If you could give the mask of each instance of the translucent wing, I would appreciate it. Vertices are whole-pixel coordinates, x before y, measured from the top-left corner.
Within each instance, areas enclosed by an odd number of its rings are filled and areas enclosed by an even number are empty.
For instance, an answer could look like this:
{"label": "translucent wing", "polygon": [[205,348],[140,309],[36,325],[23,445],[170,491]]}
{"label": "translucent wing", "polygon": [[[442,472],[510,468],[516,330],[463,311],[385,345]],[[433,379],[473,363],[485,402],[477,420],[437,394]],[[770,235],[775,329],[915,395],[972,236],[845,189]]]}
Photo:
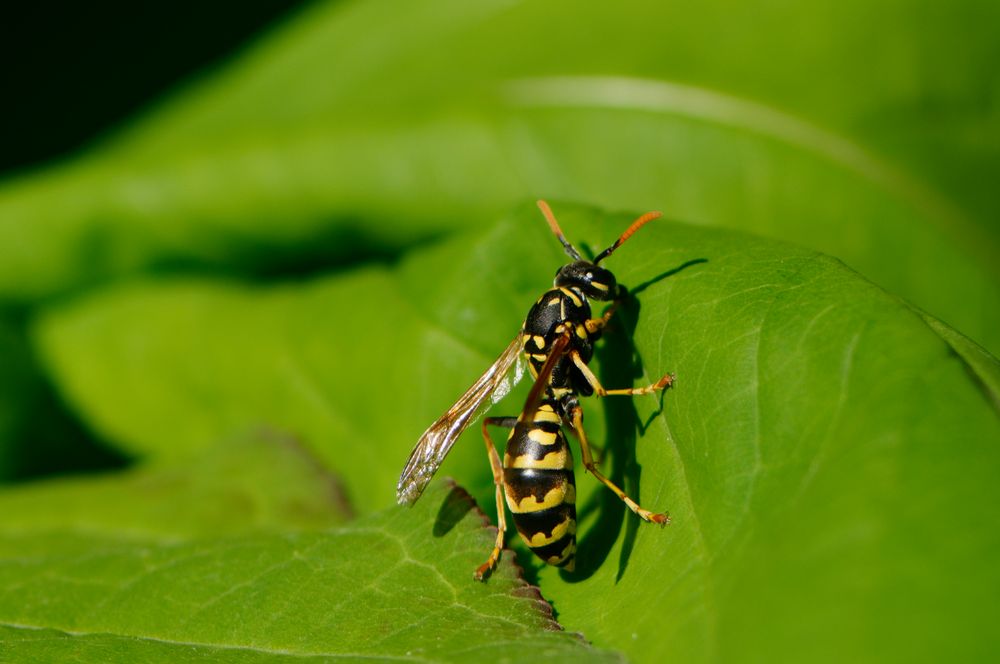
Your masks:
{"label": "translucent wing", "polygon": [[[497,359],[477,381],[463,394],[453,406],[424,432],[410,456],[397,484],[397,501],[401,504],[413,504],[419,497],[461,433],[489,406],[503,398],[523,375],[523,365],[517,361],[521,350],[521,336],[520,331]],[[516,367],[512,376],[510,370]]]}

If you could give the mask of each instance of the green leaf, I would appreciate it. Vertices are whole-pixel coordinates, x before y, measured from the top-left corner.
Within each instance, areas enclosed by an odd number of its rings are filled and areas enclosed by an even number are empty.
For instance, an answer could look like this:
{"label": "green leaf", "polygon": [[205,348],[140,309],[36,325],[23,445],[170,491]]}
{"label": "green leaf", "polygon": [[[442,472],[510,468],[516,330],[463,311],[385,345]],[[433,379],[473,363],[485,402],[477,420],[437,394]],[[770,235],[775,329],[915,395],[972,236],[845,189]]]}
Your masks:
{"label": "green leaf", "polygon": [[46,474],[114,468],[124,465],[124,459],[86,434],[56,398],[51,387],[31,349],[24,312],[0,310],[0,483]]}
{"label": "green leaf", "polygon": [[328,532],[227,538],[216,537],[175,544],[140,542],[111,535],[77,534],[60,529],[49,533],[23,533],[0,527],[0,640],[6,661],[61,660],[68,656],[84,661],[270,661],[393,659],[412,661],[500,661],[516,648],[551,661],[618,661],[616,655],[591,649],[578,636],[559,631],[547,604],[505,564],[485,585],[470,578],[492,538],[464,491],[432,489],[415,510],[395,509]]}
{"label": "green leaf", "polygon": [[[41,345],[69,398],[86,412],[91,426],[132,453],[170,457],[190,454],[228,436],[259,428],[291,432],[344,480],[351,505],[363,513],[393,505],[392,487],[413,440],[420,434],[430,408],[444,410],[453,394],[447,388],[466,381],[470,367],[482,366],[484,357],[443,328],[430,327],[422,312],[407,302],[391,273],[384,269],[365,269],[339,278],[262,289],[198,280],[127,286],[63,309],[40,325]],[[120,408],[121,394],[129,394],[129,408]]]}
{"label": "green leaf", "polygon": [[0,194],[0,296],[24,300],[161,264],[214,265],[253,271],[309,260],[338,261],[363,252],[395,251],[424,237],[485,220],[523,198],[558,196],[612,208],[661,207],[679,218],[784,238],[840,258],[892,292],[906,297],[997,353],[1000,349],[999,202],[993,190],[1000,157],[991,100],[995,95],[997,8],[974,0],[925,7],[895,0],[759,7],[729,1],[691,4],[634,2],[609,6],[561,2],[508,4],[429,0],[400,7],[383,3],[325,3],[312,8],[223,69],[179,94],[85,159],[10,183]]}
{"label": "green leaf", "polygon": [[[586,402],[588,437],[605,450],[604,471],[649,509],[670,509],[674,523],[663,531],[638,522],[612,494],[585,476],[578,477],[580,516],[578,571],[568,578],[545,566],[534,571],[565,626],[638,661],[726,661],[737,659],[788,661],[976,659],[1000,646],[991,627],[1000,581],[993,554],[1000,543],[995,476],[1000,472],[1000,418],[993,390],[996,360],[828,257],[779,243],[665,221],[647,225],[606,263],[635,296],[621,310],[598,355],[599,374],[607,387],[650,383],[666,372],[676,373],[676,386],[663,395]],[[39,345],[68,397],[95,426],[134,450],[166,456],[179,438],[202,446],[223,434],[261,424],[294,431],[344,478],[352,503],[363,512],[391,502],[395,478],[419,433],[477,376],[515,333],[525,312],[565,258],[533,208],[525,208],[487,232],[414,252],[397,268],[366,269],[309,282],[262,288],[188,279],[119,287],[55,311],[36,327]],[[591,251],[609,245],[631,217],[556,204],[556,211],[570,240]],[[461,439],[442,470],[469,484],[482,503],[492,505],[491,478],[476,431]],[[517,395],[495,408],[497,414],[517,413]],[[129,394],[130,409],[119,408],[120,394]]]}
{"label": "green leaf", "polygon": [[[660,295],[641,293],[642,311],[633,338],[646,370],[635,381],[644,384],[665,368],[677,371],[677,384],[664,399],[662,418],[651,398],[635,402],[639,422],[650,422],[634,453],[614,462],[620,477],[642,479],[641,501],[650,508],[670,507],[675,522],[667,534],[627,521],[616,544],[605,550],[581,541],[583,581],[573,584],[551,583],[555,572],[543,568],[540,582],[566,624],[582,630],[597,643],[618,643],[637,634],[639,643],[629,653],[669,650],[680,659],[819,661],[934,661],[950,655],[970,661],[988,658],[1000,645],[988,626],[1000,581],[991,551],[1000,543],[997,518],[989,507],[998,497],[993,477],[1000,468],[998,403],[976,373],[997,373],[998,362],[981,351],[974,366],[954,349],[956,333],[941,337],[905,305],[846,270],[840,263],[806,252],[733,237],[660,229],[670,249],[647,249],[623,274],[652,273],[652,266],[678,264],[691,255],[709,260],[664,282]],[[590,594],[611,588],[600,605],[617,619],[606,621],[586,606]],[[580,528],[598,528],[607,518],[602,514]],[[603,494],[601,505],[616,502]]]}
{"label": "green leaf", "polygon": [[326,528],[346,520],[353,514],[344,497],[340,480],[324,470],[305,448],[289,436],[263,432],[220,443],[206,450],[170,461],[148,464],[125,472],[42,481],[14,486],[0,493],[0,529],[21,534],[66,530],[104,536],[169,541],[203,536]]}
{"label": "green leaf", "polygon": [[983,390],[993,402],[996,408],[1000,409],[1000,363],[984,349],[938,320],[924,314],[927,324],[941,336],[964,361],[975,378],[981,382]]}
{"label": "green leaf", "polygon": [[38,379],[27,357],[28,346],[21,331],[14,322],[5,317],[0,317],[0,480],[6,479],[15,473],[17,466],[17,443],[24,425],[24,420],[31,411],[30,405],[32,401],[30,395],[37,390]]}

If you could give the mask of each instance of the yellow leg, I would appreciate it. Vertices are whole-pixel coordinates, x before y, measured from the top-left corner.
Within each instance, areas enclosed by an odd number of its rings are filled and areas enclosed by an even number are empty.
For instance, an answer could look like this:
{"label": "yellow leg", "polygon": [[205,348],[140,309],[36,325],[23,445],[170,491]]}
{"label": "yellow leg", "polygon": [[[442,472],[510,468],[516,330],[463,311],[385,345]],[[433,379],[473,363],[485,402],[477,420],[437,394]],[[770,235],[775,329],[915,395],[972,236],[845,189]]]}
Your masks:
{"label": "yellow leg", "polygon": [[583,428],[582,417],[582,409],[578,406],[571,412],[571,422],[580,443],[584,466],[596,478],[615,493],[627,506],[643,520],[663,526],[670,522],[669,516],[664,513],[655,513],[643,508],[634,501],[620,488],[605,476],[597,469],[592,457],[591,451]]}
{"label": "yellow leg", "polygon": [[482,423],[482,431],[494,477],[498,524],[496,543],[486,563],[478,567],[474,574],[476,580],[482,581],[490,575],[498,563],[503,547],[506,525],[505,505],[503,494],[503,466],[486,427],[491,424],[511,428],[516,422],[516,418],[485,418]]}
{"label": "yellow leg", "polygon": [[635,388],[625,388],[608,390],[602,385],[597,377],[582,359],[577,351],[573,350],[571,354],[572,359],[574,363],[594,390],[594,393],[598,396],[621,395],[638,395],[647,394],[664,389],[672,385],[674,379],[671,374],[666,374],[657,382],[643,387]]}
{"label": "yellow leg", "polygon": [[615,300],[600,318],[588,319],[585,323],[585,328],[592,334],[604,328],[612,317],[619,303]]}

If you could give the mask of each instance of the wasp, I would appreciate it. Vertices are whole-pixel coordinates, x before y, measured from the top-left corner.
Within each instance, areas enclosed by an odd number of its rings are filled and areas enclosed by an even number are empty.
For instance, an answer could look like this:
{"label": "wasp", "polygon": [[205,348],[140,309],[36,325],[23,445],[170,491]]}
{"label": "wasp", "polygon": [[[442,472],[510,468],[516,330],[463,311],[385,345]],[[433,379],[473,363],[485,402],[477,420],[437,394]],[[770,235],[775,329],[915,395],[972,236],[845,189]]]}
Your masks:
{"label": "wasp", "polygon": [[[546,563],[573,571],[576,551],[576,492],[572,456],[563,428],[571,429],[578,439],[585,469],[617,495],[634,512],[645,521],[665,525],[670,517],[644,509],[597,469],[583,426],[582,396],[641,395],[665,389],[674,383],[671,373],[642,388],[605,389],[588,365],[598,341],[614,312],[627,293],[610,271],[599,265],[644,225],[660,216],[660,212],[649,212],[637,218],[613,244],[589,262],[567,241],[546,201],[537,202],[550,228],[572,260],[557,271],[552,288],[545,292],[530,309],[519,333],[480,378],[447,411],[424,432],[410,456],[397,484],[397,499],[400,504],[413,504],[419,497],[461,433],[490,405],[502,398],[521,375],[521,357],[535,380],[519,417],[487,417],[482,420],[482,432],[494,479],[498,519],[496,543],[486,562],[475,571],[475,578],[482,581],[498,564],[507,527],[504,500],[511,511],[516,528],[527,546]],[[502,462],[489,432],[488,426],[510,429]],[[602,316],[592,317],[590,300],[612,302]]]}

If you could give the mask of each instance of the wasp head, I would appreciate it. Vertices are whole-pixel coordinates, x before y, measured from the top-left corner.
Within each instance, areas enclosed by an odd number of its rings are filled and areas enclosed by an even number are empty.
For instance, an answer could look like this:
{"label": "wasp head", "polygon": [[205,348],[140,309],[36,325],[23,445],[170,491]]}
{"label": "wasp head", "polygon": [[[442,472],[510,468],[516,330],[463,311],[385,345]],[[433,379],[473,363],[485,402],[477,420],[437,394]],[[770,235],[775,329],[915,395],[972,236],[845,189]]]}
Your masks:
{"label": "wasp head", "polygon": [[608,270],[588,261],[578,260],[563,266],[557,271],[554,281],[555,287],[576,287],[588,297],[597,300],[611,300],[617,295],[617,281],[613,274]]}

